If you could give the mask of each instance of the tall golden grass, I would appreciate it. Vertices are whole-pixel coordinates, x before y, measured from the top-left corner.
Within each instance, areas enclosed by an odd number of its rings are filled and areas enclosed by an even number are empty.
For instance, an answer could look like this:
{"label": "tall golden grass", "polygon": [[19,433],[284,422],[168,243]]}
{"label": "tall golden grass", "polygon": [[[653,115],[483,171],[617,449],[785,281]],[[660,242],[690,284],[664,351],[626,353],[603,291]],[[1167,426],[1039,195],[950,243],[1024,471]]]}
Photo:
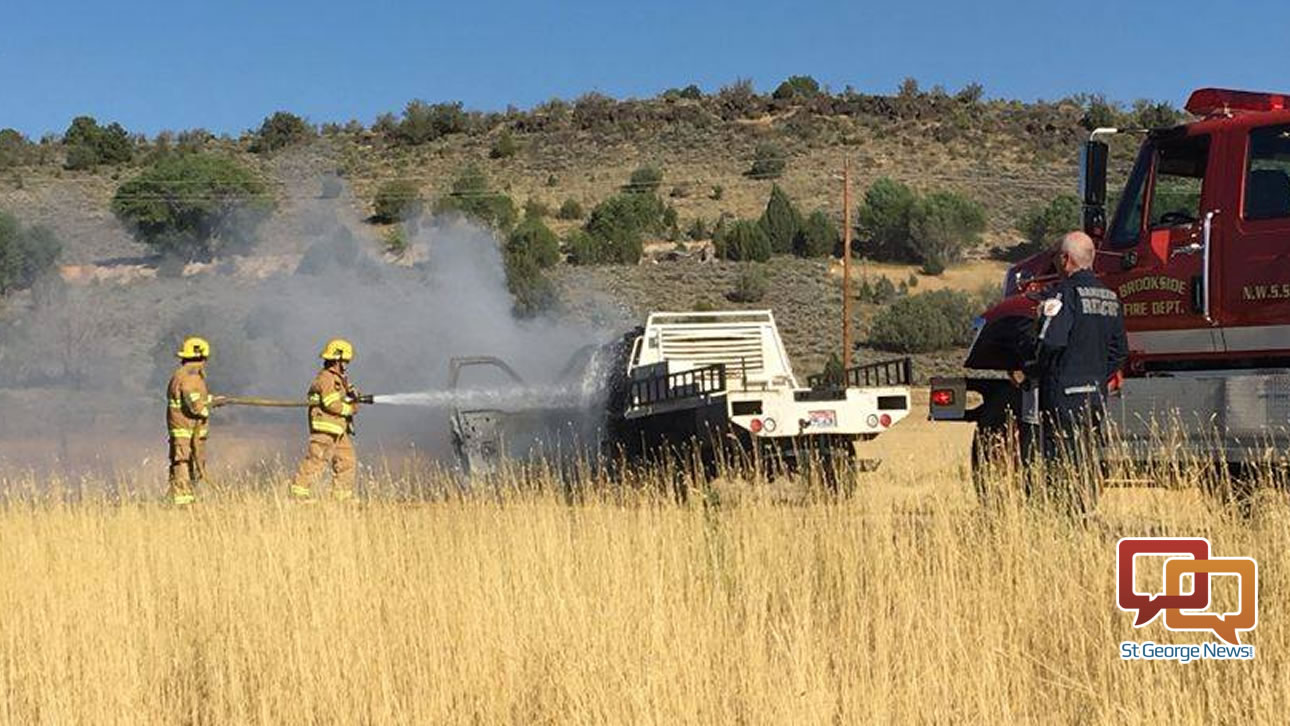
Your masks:
{"label": "tall golden grass", "polygon": [[[1095,519],[1080,521],[1009,499],[989,514],[978,508],[960,470],[912,481],[869,474],[851,498],[778,496],[777,484],[733,482],[683,502],[643,490],[594,489],[572,502],[553,487],[507,488],[459,496],[442,480],[435,496],[407,502],[382,493],[410,488],[391,474],[363,507],[292,505],[278,496],[286,484],[273,472],[229,480],[192,511],[175,511],[114,485],[110,497],[93,481],[74,498],[37,479],[4,482],[11,494],[0,509],[0,720],[10,723],[546,723],[1255,722],[1280,723],[1290,711],[1290,633],[1283,616],[1290,557],[1290,512],[1277,502],[1242,520],[1188,493],[1107,494]],[[1120,641],[1195,642],[1213,637],[1168,633],[1158,623],[1138,631],[1114,603],[1114,547],[1118,536],[1207,535],[1219,555],[1258,557],[1261,579],[1260,624],[1246,639],[1258,649],[1253,662],[1121,662]]]}

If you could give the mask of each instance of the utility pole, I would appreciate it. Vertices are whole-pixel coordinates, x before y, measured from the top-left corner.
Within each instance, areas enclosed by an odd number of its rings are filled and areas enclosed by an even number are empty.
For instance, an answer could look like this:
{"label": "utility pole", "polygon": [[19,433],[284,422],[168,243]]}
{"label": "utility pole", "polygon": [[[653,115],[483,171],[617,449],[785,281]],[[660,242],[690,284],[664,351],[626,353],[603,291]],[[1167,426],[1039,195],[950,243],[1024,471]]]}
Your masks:
{"label": "utility pole", "polygon": [[851,212],[849,164],[849,158],[844,158],[843,185],[844,226],[843,233],[842,336],[842,361],[844,370],[849,369],[851,356],[850,311],[851,300],[850,289],[851,228]]}

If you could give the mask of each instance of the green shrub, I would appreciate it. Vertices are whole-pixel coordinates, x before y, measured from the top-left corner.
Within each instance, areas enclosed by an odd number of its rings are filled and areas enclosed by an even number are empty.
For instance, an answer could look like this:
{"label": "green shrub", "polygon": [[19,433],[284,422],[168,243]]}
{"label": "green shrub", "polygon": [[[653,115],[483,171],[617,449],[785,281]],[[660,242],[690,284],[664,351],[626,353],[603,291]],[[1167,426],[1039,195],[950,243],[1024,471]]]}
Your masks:
{"label": "green shrub", "polygon": [[30,164],[34,162],[38,157],[36,145],[32,144],[24,135],[13,128],[0,129],[0,169]]}
{"label": "green shrub", "polygon": [[278,111],[263,121],[250,148],[253,153],[266,153],[311,140],[316,134],[315,129],[300,117],[285,111]]}
{"label": "green shrub", "polygon": [[680,238],[679,221],[679,214],[674,206],[668,204],[664,209],[661,219],[661,223],[669,241],[675,241]]}
{"label": "green shrub", "polygon": [[1026,256],[1051,247],[1066,233],[1080,228],[1082,223],[1082,211],[1080,199],[1074,195],[1066,194],[1055,197],[1045,206],[1032,208],[1025,213],[1018,225],[1019,230],[1025,235],[1025,241],[1015,249],[1016,256]]}
{"label": "green shrub", "polygon": [[587,265],[604,264],[609,262],[607,246],[594,239],[584,229],[574,229],[567,234],[564,243],[571,263],[577,265]]}
{"label": "green shrub", "polygon": [[117,123],[112,123],[102,128],[93,117],[82,116],[74,119],[62,138],[67,155],[64,167],[74,170],[90,169],[101,164],[115,164],[128,163],[133,158],[133,145],[126,130]]}
{"label": "green shrub", "polygon": [[558,298],[554,285],[545,275],[535,260],[527,255],[505,255],[505,268],[507,287],[513,298],[513,313],[518,317],[526,318],[533,317],[550,310],[556,306]]}
{"label": "green shrub", "polygon": [[950,264],[960,261],[964,251],[979,243],[986,224],[984,208],[976,202],[951,192],[935,192],[918,201],[910,210],[910,244],[925,273],[932,275],[940,274]]}
{"label": "green shrub", "polygon": [[907,289],[905,282],[901,282],[899,287],[884,275],[881,275],[871,281],[868,277],[862,280],[857,296],[861,301],[876,305],[887,305],[902,295]]}
{"label": "green shrub", "polygon": [[1168,102],[1155,102],[1145,99],[1139,99],[1133,103],[1133,121],[1135,126],[1148,129],[1167,128],[1178,125],[1182,119],[1182,113],[1176,109]]}
{"label": "green shrub", "polygon": [[708,228],[706,223],[703,218],[695,218],[689,227],[687,228],[686,235],[690,240],[697,241],[711,238],[711,232]]}
{"label": "green shrub", "polygon": [[139,241],[162,253],[209,257],[217,253],[242,250],[251,247],[257,227],[276,206],[266,184],[253,172],[230,157],[214,153],[197,152],[164,156],[136,177],[120,185],[110,205],[116,217],[130,229]]}
{"label": "green shrub", "polygon": [[371,127],[372,132],[381,136],[391,141],[398,141],[399,125],[399,119],[392,113],[387,112],[378,115]]}
{"label": "green shrub", "polygon": [[961,103],[969,105],[976,105],[982,101],[984,94],[984,88],[981,83],[971,82],[962,88],[955,96],[955,100]]}
{"label": "green shrub", "polygon": [[563,202],[557,213],[557,219],[568,221],[582,219],[585,214],[583,207],[577,200],[570,198]]}
{"label": "green shrub", "polygon": [[713,98],[715,108],[723,120],[728,121],[753,116],[762,110],[763,102],[756,92],[751,79],[738,79],[732,83],[721,88]]}
{"label": "green shrub", "polygon": [[782,82],[771,95],[778,100],[802,100],[812,98],[820,94],[820,86],[814,78],[808,75],[794,75]]}
{"label": "green shrub", "polygon": [[643,239],[646,234],[660,234],[666,229],[663,220],[665,210],[662,200],[653,194],[627,193],[611,197],[598,204],[589,215],[585,230],[595,243],[596,250],[593,254],[577,259],[580,264],[609,263],[636,264],[643,253]]}
{"label": "green shrub", "polygon": [[804,223],[794,251],[798,256],[808,258],[823,257],[833,254],[840,244],[838,227],[829,214],[821,209],[817,209],[809,215]]}
{"label": "green shrub", "polygon": [[724,195],[724,187],[718,184],[711,187],[710,199],[714,201],[721,201]]}
{"label": "green shrub", "polygon": [[1079,123],[1088,130],[1105,127],[1115,127],[1120,126],[1123,115],[1119,107],[1114,103],[1109,101],[1103,96],[1094,94],[1088,98],[1085,108],[1085,112]]}
{"label": "green shrub", "polygon": [[752,303],[761,301],[769,290],[769,282],[765,271],[761,265],[749,263],[742,265],[733,289],[728,298],[735,302]]}
{"label": "green shrub", "polygon": [[395,140],[407,145],[418,145],[433,141],[443,136],[467,131],[468,116],[463,110],[461,102],[430,104],[418,99],[408,103],[394,133]]}
{"label": "green shrub", "polygon": [[402,225],[391,227],[385,234],[384,240],[386,252],[400,257],[407,251],[409,244],[408,236]]}
{"label": "green shrub", "polygon": [[489,156],[494,159],[503,159],[512,157],[518,153],[519,149],[519,145],[514,139],[509,129],[503,129],[494,141],[490,149]]}
{"label": "green shrub", "polygon": [[782,148],[772,143],[762,143],[757,146],[754,153],[754,160],[746,175],[754,179],[775,179],[781,177],[787,166],[786,154]]}
{"label": "green shrub", "polygon": [[14,290],[29,288],[40,277],[51,270],[61,252],[61,244],[46,227],[24,227],[11,215],[0,211],[0,297]]}
{"label": "green shrub", "polygon": [[491,190],[489,179],[482,169],[472,164],[466,167],[453,182],[450,194],[439,199],[434,210],[439,213],[458,213],[485,225],[506,233],[515,224],[516,212],[514,202],[508,195]]}
{"label": "green shrub", "polygon": [[655,193],[661,184],[663,177],[663,173],[659,168],[647,165],[637,168],[631,175],[628,183],[624,186],[623,191],[631,193],[643,193],[650,194]]}
{"label": "green shrub", "polygon": [[558,237],[537,217],[527,216],[515,228],[507,238],[505,249],[506,254],[511,257],[528,257],[540,268],[548,268],[560,262],[560,246]]}
{"label": "green shrub", "polygon": [[910,232],[910,212],[918,197],[907,185],[883,176],[872,183],[867,190],[857,216],[858,227],[870,242],[870,254],[874,259],[885,260],[908,261],[912,256],[909,248]]}
{"label": "green shrub", "polygon": [[378,189],[373,202],[373,220],[382,223],[392,223],[416,218],[422,213],[423,201],[418,187],[414,182],[403,179],[385,181]]}
{"label": "green shrub", "polygon": [[869,344],[879,349],[902,353],[928,353],[969,345],[973,333],[972,324],[977,308],[973,297],[961,291],[938,290],[900,298],[879,313],[874,319],[869,336]]}
{"label": "green shrub", "polygon": [[803,221],[800,214],[788,196],[778,184],[774,184],[763,214],[759,220],[770,242],[773,253],[782,254],[790,253],[799,247]]}
{"label": "green shrub", "polygon": [[551,213],[549,205],[539,199],[533,198],[528,198],[524,204],[523,213],[524,217],[530,217],[539,219],[549,217]]}
{"label": "green shrub", "polygon": [[825,384],[832,386],[842,386],[845,382],[845,371],[842,360],[836,352],[831,353],[822,370],[821,375]]}
{"label": "green shrub", "polygon": [[720,257],[735,261],[756,261],[763,262],[770,259],[772,252],[770,241],[761,225],[756,220],[737,220],[721,230],[720,234],[714,237],[714,244]]}
{"label": "green shrub", "polygon": [[909,277],[906,281],[906,286],[911,289],[917,287],[919,283],[918,275],[911,273]]}

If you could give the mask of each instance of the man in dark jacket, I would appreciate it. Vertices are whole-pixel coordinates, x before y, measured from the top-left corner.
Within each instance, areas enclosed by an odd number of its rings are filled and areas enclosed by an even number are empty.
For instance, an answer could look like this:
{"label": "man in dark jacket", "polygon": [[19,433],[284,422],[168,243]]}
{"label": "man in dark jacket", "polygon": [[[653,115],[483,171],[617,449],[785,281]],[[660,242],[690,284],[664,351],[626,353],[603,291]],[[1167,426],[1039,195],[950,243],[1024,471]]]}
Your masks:
{"label": "man in dark jacket", "polygon": [[1044,456],[1049,470],[1066,471],[1077,485],[1073,505],[1082,512],[1091,508],[1096,497],[1095,479],[1086,467],[1096,465],[1104,440],[1102,429],[1108,381],[1122,368],[1129,354],[1121,303],[1114,291],[1103,285],[1092,271],[1095,249],[1092,239],[1082,232],[1072,232],[1063,237],[1056,261],[1063,279],[1040,305],[1034,377],[1038,380]]}

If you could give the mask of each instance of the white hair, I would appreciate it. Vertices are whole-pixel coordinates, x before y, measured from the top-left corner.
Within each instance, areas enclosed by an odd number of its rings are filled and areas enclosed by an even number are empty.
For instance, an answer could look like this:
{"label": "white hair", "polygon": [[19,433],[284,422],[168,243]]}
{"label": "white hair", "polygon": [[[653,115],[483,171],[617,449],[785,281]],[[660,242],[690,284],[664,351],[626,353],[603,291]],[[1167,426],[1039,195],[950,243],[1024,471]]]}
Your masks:
{"label": "white hair", "polygon": [[1079,269],[1088,269],[1092,267],[1095,255],[1095,247],[1092,239],[1085,232],[1075,231],[1065,235],[1062,239],[1060,248]]}

